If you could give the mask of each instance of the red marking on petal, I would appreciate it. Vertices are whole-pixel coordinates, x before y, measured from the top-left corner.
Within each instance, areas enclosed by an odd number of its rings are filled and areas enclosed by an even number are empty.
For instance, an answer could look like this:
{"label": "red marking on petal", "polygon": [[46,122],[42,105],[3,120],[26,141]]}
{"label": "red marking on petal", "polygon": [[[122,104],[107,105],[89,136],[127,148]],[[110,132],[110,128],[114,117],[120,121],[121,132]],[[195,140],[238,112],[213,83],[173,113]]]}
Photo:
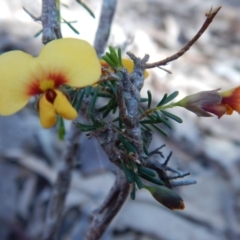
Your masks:
{"label": "red marking on petal", "polygon": [[202,106],[202,109],[213,114],[214,114],[220,118],[225,114],[229,112],[230,109],[228,108],[230,107],[224,104],[218,104],[214,105]]}
{"label": "red marking on petal", "polygon": [[56,89],[60,86],[66,84],[68,81],[64,74],[58,73],[50,73],[43,79],[37,79],[33,80],[31,84],[29,86],[27,90],[27,95],[32,96],[38,95],[43,93],[44,92],[40,87],[40,82],[44,80],[52,80],[54,83],[54,89]]}
{"label": "red marking on petal", "polygon": [[53,80],[55,84],[55,88],[57,88],[62,85],[66,84],[68,81],[68,80],[64,74],[60,73],[50,73],[47,77],[47,79],[52,80]]}
{"label": "red marking on petal", "polygon": [[44,92],[40,89],[39,84],[40,80],[33,80],[31,84],[28,86],[27,95],[32,96],[34,96],[42,93]]}
{"label": "red marking on petal", "polygon": [[57,93],[53,90],[50,89],[46,91],[45,95],[47,100],[51,103],[53,103],[57,95]]}

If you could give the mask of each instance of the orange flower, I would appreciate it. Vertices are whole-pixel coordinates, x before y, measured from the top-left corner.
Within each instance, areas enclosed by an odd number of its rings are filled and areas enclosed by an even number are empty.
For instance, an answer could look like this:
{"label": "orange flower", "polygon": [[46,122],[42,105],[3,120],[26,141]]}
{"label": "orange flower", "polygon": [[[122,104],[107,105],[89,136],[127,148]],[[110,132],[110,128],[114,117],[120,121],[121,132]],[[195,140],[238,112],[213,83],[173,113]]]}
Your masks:
{"label": "orange flower", "polygon": [[196,115],[205,117],[209,117],[213,116],[210,113],[214,114],[220,118],[225,114],[230,115],[236,110],[239,114],[240,112],[240,87],[236,87],[236,88],[223,92],[218,92],[219,89],[214,90],[210,91],[203,91],[186,97],[173,105],[178,106],[180,106],[185,108],[195,113]]}
{"label": "orange flower", "polygon": [[42,126],[46,128],[52,127],[56,122],[57,113],[66,119],[72,120],[77,117],[77,112],[71,105],[67,98],[58,88],[63,85],[80,88],[96,83],[100,77],[101,71],[101,67],[94,48],[88,42],[78,39],[66,38],[53,41],[44,46],[39,56],[35,58],[21,51],[12,51],[5,53],[0,56],[0,87],[1,91],[0,98],[0,114],[5,116],[13,114],[22,109],[27,103],[30,97],[40,95],[39,105],[39,115]]}
{"label": "orange flower", "polygon": [[222,99],[221,103],[227,106],[229,109],[228,113],[225,114],[232,114],[233,111],[240,113],[240,86],[235,88],[234,88],[230,90],[224,92],[220,92],[221,97],[222,95]]}

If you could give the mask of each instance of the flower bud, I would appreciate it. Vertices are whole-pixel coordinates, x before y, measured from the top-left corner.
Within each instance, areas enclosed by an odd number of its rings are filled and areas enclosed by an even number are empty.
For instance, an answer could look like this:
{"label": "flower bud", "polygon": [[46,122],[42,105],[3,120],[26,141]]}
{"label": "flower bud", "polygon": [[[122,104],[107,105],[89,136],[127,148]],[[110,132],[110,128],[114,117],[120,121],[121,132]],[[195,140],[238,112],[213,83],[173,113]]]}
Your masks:
{"label": "flower bud", "polygon": [[148,190],[157,201],[166,207],[172,210],[176,209],[181,210],[182,210],[185,208],[184,203],[181,197],[174,191],[164,186],[144,186],[144,188]]}
{"label": "flower bud", "polygon": [[212,116],[209,112],[204,109],[211,106],[214,106],[221,103],[222,98],[218,91],[220,89],[215,89],[217,90],[205,91],[199,92],[195,94],[190,95],[184,98],[175,104],[178,106],[183,107],[193,112],[198,116],[206,117],[210,117]]}
{"label": "flower bud", "polygon": [[240,113],[240,87],[236,87],[236,88],[223,92],[218,92],[219,89],[208,91],[204,91],[191,95],[187,96],[178,102],[174,105],[177,106],[183,107],[195,113],[196,115],[204,117],[209,117],[213,116],[210,113],[214,114],[220,118],[225,114],[230,115],[235,111],[239,113]]}

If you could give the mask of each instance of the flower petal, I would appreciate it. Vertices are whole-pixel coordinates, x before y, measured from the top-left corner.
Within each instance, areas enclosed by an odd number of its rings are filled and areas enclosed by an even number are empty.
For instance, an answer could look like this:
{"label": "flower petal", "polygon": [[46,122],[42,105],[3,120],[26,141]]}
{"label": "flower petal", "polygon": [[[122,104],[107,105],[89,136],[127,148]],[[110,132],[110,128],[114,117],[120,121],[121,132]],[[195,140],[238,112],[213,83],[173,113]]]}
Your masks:
{"label": "flower petal", "polygon": [[[122,59],[122,63],[125,68],[126,68],[129,73],[131,73],[133,71],[134,65],[133,61],[130,59]],[[144,72],[144,79],[148,77],[149,75],[149,73],[146,69]]]}
{"label": "flower petal", "polygon": [[24,107],[27,103],[30,96],[28,95],[26,90],[27,86],[31,81],[31,73],[34,67],[34,59],[32,56],[21,51],[12,51],[5,53],[0,56],[0,87],[1,91],[0,98],[0,114],[5,115],[10,115],[16,112]]}
{"label": "flower petal", "polygon": [[202,109],[204,109],[204,110],[213,114],[214,114],[220,118],[225,114],[231,115],[233,111],[233,109],[226,104],[212,104],[214,105],[203,106]]}
{"label": "flower petal", "polygon": [[39,113],[41,125],[45,128],[50,128],[55,124],[57,119],[55,110],[53,104],[48,101],[45,94],[44,94],[40,97],[39,104]]}
{"label": "flower petal", "polygon": [[226,104],[231,107],[231,108],[239,113],[240,113],[240,87],[236,87],[236,88],[229,90],[225,92],[220,92],[220,93],[222,97],[222,103],[225,104]]}
{"label": "flower petal", "polygon": [[42,65],[44,73],[46,79],[54,78],[53,80],[61,83],[57,83],[55,87],[57,87],[62,84],[66,84],[73,87],[77,87],[81,88],[96,83],[100,77],[101,73],[101,66],[98,59],[97,55],[93,47],[87,42],[83,40],[70,38],[60,39],[54,40],[44,46],[38,58],[38,62]]}
{"label": "flower petal", "polygon": [[54,91],[58,94],[57,95],[55,99],[53,104],[56,112],[64,118],[69,120],[73,120],[73,119],[77,118],[78,114],[76,110],[74,109],[70,103],[67,98],[61,91],[56,90]]}

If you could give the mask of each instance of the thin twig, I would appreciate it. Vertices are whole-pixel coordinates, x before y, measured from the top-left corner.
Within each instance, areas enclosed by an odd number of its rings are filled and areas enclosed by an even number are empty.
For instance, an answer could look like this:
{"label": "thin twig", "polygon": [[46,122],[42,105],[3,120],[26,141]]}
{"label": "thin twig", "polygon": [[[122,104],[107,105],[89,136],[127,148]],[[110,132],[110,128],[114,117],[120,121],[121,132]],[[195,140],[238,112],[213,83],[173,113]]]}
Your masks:
{"label": "thin twig", "polygon": [[171,184],[172,187],[184,186],[196,184],[198,182],[195,180],[184,180],[182,181],[174,181],[176,182],[172,181]]}
{"label": "thin twig", "polygon": [[175,54],[163,60],[157,62],[151,63],[146,64],[145,66],[146,70],[148,68],[152,68],[162,66],[167,64],[168,63],[177,59],[187,52],[194,43],[198,40],[208,27],[211,23],[214,18],[217,14],[218,12],[221,8],[221,6],[214,10],[210,9],[210,11],[204,15],[207,17],[207,18],[202,26],[195,36],[178,52]]}
{"label": "thin twig", "polygon": [[65,150],[62,157],[63,161],[61,166],[58,172],[57,179],[53,187],[52,196],[49,203],[45,224],[45,229],[44,234],[42,240],[51,240],[55,239],[55,237],[62,219],[62,215],[64,207],[65,200],[69,189],[71,178],[71,173],[74,166],[75,159],[76,153],[78,149],[79,144],[79,140],[81,133],[79,129],[78,129],[72,124],[70,129],[66,137],[66,141]]}
{"label": "thin twig", "polygon": [[106,199],[100,207],[95,212],[94,210],[94,215],[93,220],[86,234],[85,239],[86,240],[95,240],[100,239],[100,238],[105,231],[112,220],[116,215],[126,200],[129,194],[130,189],[130,185],[126,180],[126,178],[122,170],[119,170],[117,174],[115,182],[112,187]]}
{"label": "thin twig", "polygon": [[41,21],[41,17],[37,17],[35,16],[31,13],[24,7],[23,6],[23,10],[35,21]]}
{"label": "thin twig", "polygon": [[172,154],[172,150],[167,157],[164,163],[163,164],[164,167],[166,167],[171,158]]}
{"label": "thin twig", "polygon": [[159,66],[157,66],[158,68],[168,73],[168,74],[172,74],[173,73],[169,70]]}
{"label": "thin twig", "polygon": [[109,36],[112,23],[116,7],[117,3],[117,0],[103,0],[101,12],[101,14],[98,27],[95,38],[94,45],[94,46],[99,57],[104,53],[107,43]]}
{"label": "thin twig", "polygon": [[[80,135],[80,132],[73,124],[66,138],[66,144],[62,159],[62,165],[58,172],[57,179],[53,187],[52,193],[52,197],[50,199],[46,216],[45,225],[45,230],[42,237],[43,240],[53,240],[55,237],[59,227],[64,207],[65,200],[69,187],[71,179],[71,172],[74,166],[74,158],[76,154],[79,139]],[[42,42],[45,44],[52,40],[57,39],[62,37],[60,27],[58,20],[58,11],[55,0],[42,0],[42,13],[40,18],[42,22],[43,29],[43,33]]]}
{"label": "thin twig", "polygon": [[[177,182],[170,180],[176,179],[183,178],[191,174],[188,172],[183,173],[173,168],[168,166],[169,161],[170,161],[172,154],[172,152],[169,153],[169,154],[164,162],[165,163],[160,163],[159,161],[152,157],[156,150],[158,150],[158,148],[155,150],[154,150],[152,155],[150,156],[149,157],[147,161],[145,161],[145,166],[156,171],[157,174],[159,178],[160,179],[164,182],[167,187],[171,188],[175,186],[180,186],[194,184],[197,182],[194,180],[177,181]],[[177,174],[173,176],[169,176],[167,173],[168,171]]]}
{"label": "thin twig", "polygon": [[174,176],[168,176],[168,179],[171,180],[181,178],[183,178],[190,175],[190,173],[188,172],[184,173],[180,173]]}
{"label": "thin twig", "polygon": [[163,159],[164,157],[164,156],[162,152],[160,151],[158,151],[167,145],[164,144],[159,147],[148,153],[149,156],[151,156],[155,154],[159,154]]}

